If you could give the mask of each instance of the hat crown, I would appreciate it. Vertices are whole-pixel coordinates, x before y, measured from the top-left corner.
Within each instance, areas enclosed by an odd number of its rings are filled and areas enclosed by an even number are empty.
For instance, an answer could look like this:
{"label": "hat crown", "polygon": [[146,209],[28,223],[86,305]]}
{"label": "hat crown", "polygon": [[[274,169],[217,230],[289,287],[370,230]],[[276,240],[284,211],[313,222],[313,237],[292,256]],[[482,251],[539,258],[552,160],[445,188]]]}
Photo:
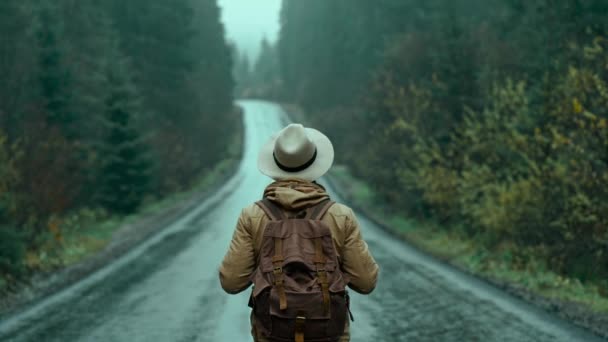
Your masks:
{"label": "hat crown", "polygon": [[272,136],[267,143],[263,145],[258,156],[258,168],[265,175],[276,180],[297,178],[307,181],[312,181],[317,180],[325,174],[330,168],[334,159],[334,151],[333,146],[328,137],[316,129],[310,128],[306,128],[300,124],[291,124],[281,130]]}
{"label": "hat crown", "polygon": [[307,134],[305,128],[300,124],[291,124],[280,132],[275,142],[274,149],[274,159],[282,166],[290,168],[297,168],[309,163],[312,158],[314,158],[316,151],[316,146]]}

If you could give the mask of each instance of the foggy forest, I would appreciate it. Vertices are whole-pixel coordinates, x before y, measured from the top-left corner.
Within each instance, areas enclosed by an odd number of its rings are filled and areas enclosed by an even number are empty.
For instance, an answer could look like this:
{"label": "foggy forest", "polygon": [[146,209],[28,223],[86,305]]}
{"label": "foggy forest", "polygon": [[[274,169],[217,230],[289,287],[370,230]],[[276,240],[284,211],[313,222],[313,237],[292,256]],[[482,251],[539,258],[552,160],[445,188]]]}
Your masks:
{"label": "foggy forest", "polygon": [[[392,235],[381,240],[400,240],[450,268],[477,278],[556,317],[556,326],[600,339],[608,337],[608,2],[600,0],[283,0],[277,17],[278,39],[262,38],[255,56],[227,35],[220,4],[214,0],[59,0],[53,1],[1,0],[0,15],[0,341],[87,341],[102,337],[108,340],[242,341],[240,335],[207,334],[233,318],[201,318],[198,335],[170,335],[170,328],[157,335],[110,335],[91,318],[78,321],[79,313],[104,302],[103,314],[122,301],[120,292],[163,273],[163,266],[200,239],[201,262],[183,274],[210,273],[213,277],[242,206],[262,195],[258,187],[269,179],[252,178],[258,146],[252,143],[290,119],[318,129],[331,138],[337,157],[325,181],[347,204]],[[425,310],[404,309],[419,297],[407,291],[409,263],[389,254],[370,227],[370,250],[377,255],[382,277],[369,305],[355,308],[355,314],[380,308],[367,329],[365,314],[351,326],[354,341],[510,341],[591,340],[583,337],[552,336],[549,328],[529,328],[524,317],[499,316],[504,328],[487,318],[467,318],[458,308],[479,304],[459,302],[462,294],[445,299],[446,313],[423,318]],[[138,275],[119,284],[92,287],[110,295],[51,312],[68,312],[63,319],[1,326],[22,309],[97,271],[154,238],[212,194],[235,200],[203,208],[184,231],[159,243],[149,262],[125,267]],[[199,310],[222,311],[218,283],[191,280],[216,299],[195,299]],[[219,218],[223,216],[217,239],[205,235]],[[274,111],[282,112],[267,131],[251,125],[274,120]],[[47,278],[70,273],[69,279],[49,286]],[[383,314],[410,324],[395,327],[384,321]],[[167,311],[182,301],[164,298]],[[444,329],[433,334],[420,334],[434,326]],[[276,106],[267,115],[262,104]],[[237,305],[246,315],[246,299]],[[173,274],[166,283],[183,281]],[[240,174],[239,186],[229,179]],[[185,313],[188,322],[200,316]],[[429,296],[448,288],[440,285]]]}

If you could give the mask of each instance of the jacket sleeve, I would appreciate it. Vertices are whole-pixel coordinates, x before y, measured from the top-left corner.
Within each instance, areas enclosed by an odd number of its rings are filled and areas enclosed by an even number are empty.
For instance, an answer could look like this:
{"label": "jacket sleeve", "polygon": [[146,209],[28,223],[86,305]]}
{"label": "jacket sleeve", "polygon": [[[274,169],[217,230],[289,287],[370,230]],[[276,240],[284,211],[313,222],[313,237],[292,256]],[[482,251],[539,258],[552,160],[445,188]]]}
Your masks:
{"label": "jacket sleeve", "polygon": [[255,268],[255,258],[254,253],[253,238],[251,234],[251,226],[246,214],[242,211],[240,216],[228,250],[220,266],[219,275],[221,286],[227,293],[234,294],[240,293],[249,287],[250,283],[249,279]]}
{"label": "jacket sleeve", "polygon": [[345,231],[346,234],[343,249],[343,255],[342,266],[343,270],[350,278],[349,287],[355,291],[362,294],[368,294],[372,292],[376,286],[379,271],[379,267],[370,252],[367,244],[363,239],[358,221],[351,209],[350,215],[347,216]]}

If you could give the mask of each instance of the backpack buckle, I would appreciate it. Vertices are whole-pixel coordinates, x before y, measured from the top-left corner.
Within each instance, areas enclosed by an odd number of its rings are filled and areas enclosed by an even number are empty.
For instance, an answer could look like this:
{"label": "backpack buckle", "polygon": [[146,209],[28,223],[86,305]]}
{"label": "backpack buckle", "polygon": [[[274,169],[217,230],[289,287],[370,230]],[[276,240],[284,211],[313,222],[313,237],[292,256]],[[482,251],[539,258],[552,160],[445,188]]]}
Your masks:
{"label": "backpack buckle", "polygon": [[321,281],[323,283],[327,282],[327,273],[325,269],[317,269],[317,275],[318,277]]}
{"label": "backpack buckle", "polygon": [[295,327],[295,341],[298,342],[304,342],[304,330],[305,326],[306,318],[302,312],[300,312],[296,318]]}
{"label": "backpack buckle", "polygon": [[276,267],[275,267],[273,271],[274,274],[277,275],[282,273],[283,271],[282,267],[280,266]]}

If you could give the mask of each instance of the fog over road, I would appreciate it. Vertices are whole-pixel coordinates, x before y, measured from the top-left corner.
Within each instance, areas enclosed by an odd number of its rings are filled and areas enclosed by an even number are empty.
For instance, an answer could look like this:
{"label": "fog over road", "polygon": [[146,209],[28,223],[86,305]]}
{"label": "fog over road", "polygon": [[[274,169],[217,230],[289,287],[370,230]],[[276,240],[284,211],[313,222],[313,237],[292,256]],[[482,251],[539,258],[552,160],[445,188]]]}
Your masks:
{"label": "fog over road", "polygon": [[[284,114],[278,105],[257,101],[243,101],[246,138],[244,157],[238,173],[216,194],[169,227],[114,263],[75,285],[20,314],[0,322],[0,341],[123,341],[134,342],[179,341],[250,341],[247,300],[249,291],[236,296],[229,296],[220,289],[217,273],[218,266],[225,252],[241,209],[259,198],[270,180],[257,171],[257,153],[260,146],[284,124]],[[545,314],[475,279],[460,273],[419,253],[388,235],[359,215],[364,235],[382,270],[377,289],[369,296],[353,295],[353,341],[603,341],[562,321]]]}

